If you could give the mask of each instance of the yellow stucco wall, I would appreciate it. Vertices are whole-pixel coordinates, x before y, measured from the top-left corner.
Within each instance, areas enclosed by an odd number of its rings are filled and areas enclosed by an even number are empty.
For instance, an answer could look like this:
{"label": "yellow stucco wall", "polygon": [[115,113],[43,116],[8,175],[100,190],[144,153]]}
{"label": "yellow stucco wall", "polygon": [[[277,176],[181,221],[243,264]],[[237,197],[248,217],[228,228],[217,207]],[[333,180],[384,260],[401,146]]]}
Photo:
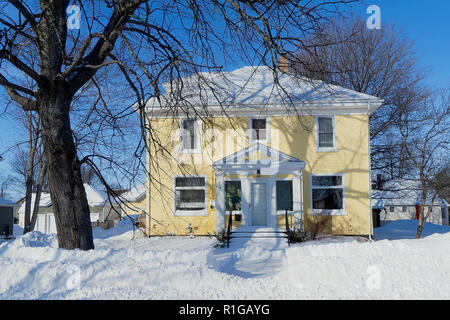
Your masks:
{"label": "yellow stucco wall", "polygon": [[[151,148],[149,166],[151,175],[150,192],[150,235],[164,235],[170,232],[179,235],[188,235],[188,225],[191,224],[195,234],[203,235],[214,234],[216,221],[215,208],[210,208],[211,200],[215,200],[214,187],[214,172],[211,166],[213,162],[248,146],[248,117],[238,117],[231,120],[226,118],[212,118],[202,124],[202,152],[198,154],[180,155],[177,148],[179,141],[179,119],[148,119],[155,135],[158,139],[158,145],[150,142]],[[311,215],[310,182],[310,174],[344,174],[346,215],[327,218],[327,231],[334,234],[365,235],[369,234],[369,175],[367,125],[367,114],[356,114],[352,115],[336,115],[337,152],[316,152],[315,120],[313,116],[292,117],[270,116],[270,140],[268,146],[305,161],[306,166],[303,172],[303,207],[306,229]],[[205,175],[207,184],[207,216],[173,216],[174,202],[173,198],[174,176],[183,174],[196,175]],[[216,137],[214,140],[210,138],[213,129]],[[184,163],[180,164],[175,163],[183,158]],[[284,221],[284,216],[278,222]]]}
{"label": "yellow stucco wall", "polygon": [[122,204],[122,211],[128,215],[133,215],[140,214],[142,209],[143,210],[146,211],[147,207],[147,198],[145,197],[139,201],[135,202],[126,202]]}

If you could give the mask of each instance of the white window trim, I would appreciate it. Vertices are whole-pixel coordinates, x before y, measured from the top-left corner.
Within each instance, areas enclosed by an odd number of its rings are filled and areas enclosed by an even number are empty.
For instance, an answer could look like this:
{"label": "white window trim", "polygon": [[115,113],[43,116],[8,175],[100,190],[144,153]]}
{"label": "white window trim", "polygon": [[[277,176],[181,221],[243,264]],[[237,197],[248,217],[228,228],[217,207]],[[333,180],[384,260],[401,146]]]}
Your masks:
{"label": "white window trim", "polygon": [[[182,154],[197,154],[201,153],[201,141],[202,141],[201,137],[202,133],[201,126],[201,120],[197,119],[181,118],[179,121],[179,126],[180,130],[179,139],[180,143],[179,146],[179,153]],[[183,128],[183,121],[185,121],[186,120],[194,120],[195,122],[195,128],[196,134],[195,139],[196,137],[196,143],[195,143],[198,147],[195,149],[184,149],[183,146],[182,134],[184,129]]]}
{"label": "white window trim", "polygon": [[[316,116],[315,119],[315,127],[316,147],[316,152],[336,152],[338,151],[337,146],[336,125],[336,117],[333,115],[329,116]],[[333,147],[319,147],[319,118],[332,118],[333,136]]]}
{"label": "white window trim", "polygon": [[[329,174],[310,174],[310,203],[311,215],[320,215],[343,216],[348,214],[346,208],[346,200],[345,179],[345,175],[341,173],[333,173]],[[313,209],[313,189],[325,189],[323,188],[335,189],[342,188],[343,197],[342,202],[343,200],[343,209]],[[313,187],[312,180],[313,176],[342,176],[342,186],[335,186],[329,187],[323,186],[319,186]]]}
{"label": "white window trim", "polygon": [[[207,190],[207,179],[206,175],[177,175],[173,177],[173,216],[208,216],[207,197],[208,199]],[[178,189],[201,190],[205,190],[205,201],[204,199],[205,207],[203,210],[176,210],[176,190]],[[176,187],[176,178],[205,178],[205,186],[203,187]]]}
{"label": "white window trim", "polygon": [[[248,119],[248,127],[249,143],[270,143],[270,117],[268,116],[249,116]],[[266,139],[262,140],[255,140],[254,141],[253,136],[252,120],[255,119],[265,119],[266,121]]]}
{"label": "white window trim", "polygon": [[226,201],[225,196],[225,188],[226,182],[235,181],[235,182],[237,181],[241,182],[241,210],[234,210],[232,211],[232,215],[239,214],[243,215],[242,214],[242,210],[243,198],[242,185],[243,183],[241,179],[231,178],[225,178],[224,181],[224,205],[225,214],[229,214],[229,211],[227,210],[225,210],[226,206],[225,201]]}
{"label": "white window trim", "polygon": [[[285,214],[285,210],[277,210],[277,206],[276,187],[276,182],[279,181],[291,181],[292,183],[292,198],[293,206],[294,206],[295,201],[294,192],[294,179],[292,178],[275,178],[275,185],[274,183],[275,191],[275,208],[277,215],[283,215]],[[293,207],[293,210],[291,211],[288,211],[288,213],[290,212],[290,214],[295,211]]]}

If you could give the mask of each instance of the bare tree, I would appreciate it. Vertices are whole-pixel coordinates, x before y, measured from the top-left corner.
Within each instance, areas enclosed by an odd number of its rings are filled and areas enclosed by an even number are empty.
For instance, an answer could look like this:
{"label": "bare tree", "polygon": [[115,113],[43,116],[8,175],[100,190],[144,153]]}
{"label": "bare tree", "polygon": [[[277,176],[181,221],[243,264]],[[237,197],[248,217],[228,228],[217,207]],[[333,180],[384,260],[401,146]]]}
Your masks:
{"label": "bare tree", "polygon": [[[221,70],[223,62],[217,53],[221,53],[223,60],[236,59],[236,51],[249,61],[276,66],[279,54],[302,46],[302,37],[320,27],[323,21],[339,10],[340,5],[352,0],[292,1],[165,1],[126,0],[106,1],[74,1],[80,9],[83,29],[68,32],[66,10],[71,1],[32,1],[9,0],[1,2],[0,23],[0,61],[2,68],[0,83],[11,98],[25,110],[36,112],[40,118],[44,155],[57,229],[59,246],[63,248],[88,250],[94,248],[88,206],[81,176],[81,164],[85,163],[95,168],[95,159],[101,159],[102,155],[98,152],[79,158],[78,146],[71,127],[71,106],[76,94],[86,86],[97,89],[98,97],[102,100],[104,84],[96,81],[97,74],[120,72],[122,78],[108,80],[116,83],[123,93],[122,97],[139,101],[135,106],[143,113],[144,104],[149,96],[159,96],[162,81],[169,81],[172,86],[181,86],[180,77],[200,71]],[[147,128],[151,142],[158,143],[151,128],[145,122],[145,118],[141,118],[140,129],[143,138]],[[131,103],[127,109],[122,104],[122,110],[109,118],[117,120],[131,114],[134,110]],[[38,64],[33,66],[26,63],[25,55],[37,56]],[[23,77],[33,83],[33,90],[18,84]],[[175,102],[175,114],[185,111]],[[147,146],[148,142],[144,138],[138,147]],[[145,151],[136,151],[137,158],[141,158]],[[208,85],[199,78],[198,84]]]}
{"label": "bare tree", "polygon": [[[421,198],[419,220],[417,231],[416,238],[420,238],[426,221],[432,212],[435,201],[441,191],[448,185],[448,181],[442,182],[439,176],[443,170],[448,170],[448,154],[449,150],[448,141],[450,133],[450,90],[448,89],[441,93],[438,97],[433,97],[425,101],[420,108],[404,114],[398,119],[397,125],[402,141],[402,145],[409,160],[414,166],[415,170],[413,174],[419,178],[422,193]],[[427,213],[424,211],[428,207]]]}
{"label": "bare tree", "polygon": [[370,118],[370,123],[372,170],[375,174],[380,172],[387,176],[400,178],[408,172],[410,165],[406,162],[399,137],[394,135],[391,129],[401,115],[420,104],[430,94],[424,87],[424,72],[417,67],[417,57],[414,50],[414,42],[401,35],[400,30],[392,25],[385,24],[382,29],[369,30],[364,19],[356,17],[334,19],[308,38],[305,46],[296,53],[300,59],[296,66],[297,72],[305,76],[341,86],[346,88],[378,97],[384,100],[383,104]]}

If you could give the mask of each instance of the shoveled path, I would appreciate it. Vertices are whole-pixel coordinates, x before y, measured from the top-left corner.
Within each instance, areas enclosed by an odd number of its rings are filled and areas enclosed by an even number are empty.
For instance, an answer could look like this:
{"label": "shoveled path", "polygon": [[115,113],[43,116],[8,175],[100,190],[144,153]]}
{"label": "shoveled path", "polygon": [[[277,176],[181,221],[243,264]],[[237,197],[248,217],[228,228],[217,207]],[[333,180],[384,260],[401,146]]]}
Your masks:
{"label": "shoveled path", "polygon": [[242,227],[235,229],[233,235],[237,237],[231,239],[229,248],[218,248],[213,251],[212,256],[212,263],[222,272],[246,278],[265,277],[273,275],[276,271],[282,267],[282,262],[285,255],[285,250],[288,246],[286,238],[280,238],[286,234],[278,233],[284,229],[264,227]]}

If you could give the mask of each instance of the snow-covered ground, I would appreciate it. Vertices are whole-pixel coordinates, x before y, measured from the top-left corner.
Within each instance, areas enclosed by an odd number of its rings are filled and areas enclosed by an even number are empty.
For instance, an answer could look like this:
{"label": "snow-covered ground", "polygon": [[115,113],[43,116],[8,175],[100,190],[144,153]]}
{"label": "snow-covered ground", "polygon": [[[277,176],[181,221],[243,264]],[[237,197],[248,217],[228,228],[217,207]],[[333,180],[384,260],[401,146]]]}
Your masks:
{"label": "snow-covered ground", "polygon": [[384,239],[372,243],[356,238],[334,237],[287,246],[284,241],[277,239],[235,239],[229,249],[215,247],[216,239],[206,237],[193,238],[185,237],[145,238],[138,233],[133,234],[130,223],[122,222],[116,228],[105,231],[98,228],[94,230],[96,249],[87,252],[58,249],[56,235],[46,235],[35,231],[22,237],[20,228],[15,228],[16,240],[0,240],[0,299],[350,299],[450,299],[450,227],[439,227],[428,224],[425,229],[424,238],[419,240],[412,239],[417,221],[397,221],[375,231],[375,239]]}

